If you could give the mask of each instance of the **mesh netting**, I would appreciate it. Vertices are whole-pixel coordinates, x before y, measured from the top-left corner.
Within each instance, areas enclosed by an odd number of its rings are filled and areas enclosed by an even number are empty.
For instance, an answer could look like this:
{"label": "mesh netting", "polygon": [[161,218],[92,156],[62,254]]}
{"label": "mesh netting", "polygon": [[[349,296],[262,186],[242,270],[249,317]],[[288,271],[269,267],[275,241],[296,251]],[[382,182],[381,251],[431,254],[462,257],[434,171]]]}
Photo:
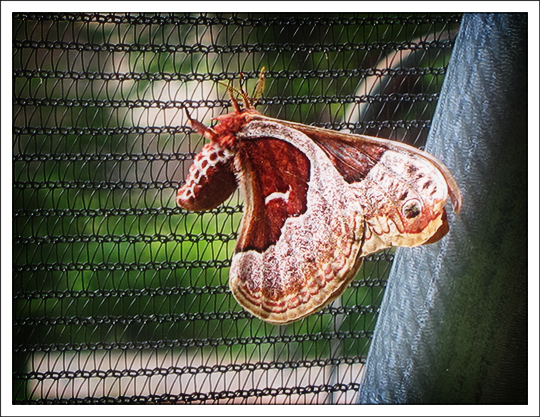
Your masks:
{"label": "mesh netting", "polygon": [[205,141],[188,126],[184,110],[207,125],[211,118],[231,110],[226,88],[217,81],[228,84],[243,74],[250,87],[263,65],[267,70],[266,90],[256,109],[269,116],[329,128],[386,137],[423,146],[430,125],[461,16],[445,15],[318,15],[24,14],[13,14],[13,201],[13,403],[46,403],[353,403],[392,259],[391,250],[369,257],[350,288],[336,301],[316,314],[284,327],[265,323],[243,311],[228,290],[227,277],[243,202],[236,193],[218,209],[192,214],[175,206],[175,190],[181,186],[193,158]]}

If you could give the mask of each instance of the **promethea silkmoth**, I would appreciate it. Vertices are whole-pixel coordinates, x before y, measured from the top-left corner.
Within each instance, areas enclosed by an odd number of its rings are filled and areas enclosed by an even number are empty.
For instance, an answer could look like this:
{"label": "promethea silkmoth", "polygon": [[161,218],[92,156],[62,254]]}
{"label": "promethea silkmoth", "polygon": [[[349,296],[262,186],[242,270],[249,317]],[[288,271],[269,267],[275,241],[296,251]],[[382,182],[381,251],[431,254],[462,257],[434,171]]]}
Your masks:
{"label": "promethea silkmoth", "polygon": [[[196,157],[183,187],[177,193],[177,203],[183,208],[194,211],[208,210],[224,202],[238,186],[243,191],[245,199],[244,212],[230,269],[229,282],[233,295],[244,308],[263,320],[274,323],[289,323],[317,311],[340,295],[354,277],[365,256],[392,246],[413,246],[436,242],[448,232],[445,204],[450,196],[456,214],[460,210],[462,199],[458,186],[447,168],[433,156],[406,144],[373,137],[344,133],[267,117],[256,111],[253,102],[244,90],[236,91],[229,87],[234,112],[217,117],[217,126],[210,128],[187,116],[193,127],[210,140]],[[234,96],[234,91],[241,96],[244,106],[242,110]],[[262,91],[262,72],[257,89]]]}

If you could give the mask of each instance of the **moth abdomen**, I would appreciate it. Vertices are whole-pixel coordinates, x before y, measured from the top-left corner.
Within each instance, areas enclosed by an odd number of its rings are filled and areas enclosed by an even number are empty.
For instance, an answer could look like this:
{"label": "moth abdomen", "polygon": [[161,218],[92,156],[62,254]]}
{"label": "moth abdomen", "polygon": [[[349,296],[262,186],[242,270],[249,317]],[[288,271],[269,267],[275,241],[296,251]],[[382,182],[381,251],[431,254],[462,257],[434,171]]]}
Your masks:
{"label": "moth abdomen", "polygon": [[177,204],[183,208],[192,211],[202,211],[211,209],[216,207],[225,201],[237,189],[237,183],[232,164],[234,154],[230,151],[221,147],[216,143],[210,142],[205,145],[202,150],[196,157],[192,165],[189,170],[185,185],[179,189],[176,198]]}

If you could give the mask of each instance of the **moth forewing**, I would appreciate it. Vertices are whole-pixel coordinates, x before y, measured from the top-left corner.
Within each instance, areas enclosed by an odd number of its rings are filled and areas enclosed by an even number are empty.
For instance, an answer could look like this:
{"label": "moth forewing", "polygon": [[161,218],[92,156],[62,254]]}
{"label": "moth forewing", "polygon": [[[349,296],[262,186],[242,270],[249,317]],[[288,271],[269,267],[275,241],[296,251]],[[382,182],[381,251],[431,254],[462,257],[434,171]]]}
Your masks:
{"label": "moth forewing", "polygon": [[365,241],[361,252],[363,256],[391,246],[415,246],[439,240],[448,230],[445,207],[449,194],[457,211],[461,206],[461,195],[453,178],[444,165],[427,153],[408,145],[388,140],[361,135],[348,134],[286,121],[282,121],[259,115],[251,115],[250,119],[280,124],[303,133],[326,152],[328,158],[340,172],[348,186],[357,193],[357,199],[362,206],[362,210],[368,229],[365,233]]}
{"label": "moth forewing", "polygon": [[[252,195],[246,196],[246,214],[242,221],[239,238],[230,270],[230,285],[234,295],[245,308],[261,318],[274,323],[287,323],[313,313],[341,294],[355,274],[361,261],[359,253],[363,237],[363,222],[361,210],[353,192],[345,183],[320,148],[304,133],[275,122],[255,120],[247,123],[237,136],[247,147],[251,141],[264,147],[271,138],[279,138],[283,153],[268,153],[269,165],[276,175],[282,175],[285,164],[289,177],[306,181],[307,187],[295,186],[273,190],[258,186],[265,178],[267,168],[262,163],[259,172],[247,162],[241,164],[247,172],[243,175],[240,188]],[[261,237],[256,235],[272,227],[260,222],[262,208],[273,210],[272,203],[281,204],[284,208],[290,201],[300,201],[304,206],[288,217],[281,225],[279,233],[264,245],[259,245]],[[308,165],[286,163],[292,148],[301,153],[310,161]],[[262,224],[259,231],[254,227],[254,223]],[[267,218],[270,224],[278,218]],[[295,194],[306,193],[305,198]],[[250,238],[244,234],[253,234]]]}
{"label": "moth forewing", "polygon": [[249,119],[276,121],[295,129],[299,130],[309,136],[315,135],[322,138],[331,139],[333,138],[341,141],[345,144],[353,145],[359,142],[370,143],[374,147],[383,147],[397,152],[401,152],[412,155],[416,155],[428,161],[441,172],[447,184],[449,195],[451,199],[454,211],[457,215],[461,210],[463,199],[458,184],[446,166],[434,156],[426,152],[407,144],[387,139],[371,136],[347,133],[322,128],[284,120],[276,119],[260,114],[255,114]]}

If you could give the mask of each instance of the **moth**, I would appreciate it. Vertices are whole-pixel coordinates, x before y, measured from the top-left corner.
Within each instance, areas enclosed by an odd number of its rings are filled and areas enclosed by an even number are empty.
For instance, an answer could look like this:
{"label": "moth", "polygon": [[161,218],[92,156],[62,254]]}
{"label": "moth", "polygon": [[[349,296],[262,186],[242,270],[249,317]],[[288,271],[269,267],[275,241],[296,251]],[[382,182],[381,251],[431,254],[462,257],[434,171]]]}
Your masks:
{"label": "moth", "polygon": [[[265,321],[278,324],[290,323],[317,311],[342,294],[357,272],[365,256],[392,246],[410,247],[436,242],[449,231],[445,204],[450,197],[455,213],[460,211],[462,199],[457,183],[447,168],[432,155],[408,145],[390,140],[335,131],[268,117],[255,110],[255,98],[264,86],[264,69],[251,99],[241,85],[240,91],[228,86],[233,112],[216,117],[217,124],[212,128],[192,119],[186,111],[191,126],[209,140],[196,157],[188,172],[185,184],[178,191],[176,198],[178,206],[193,211],[209,210],[221,204],[239,187],[246,201],[229,273],[229,284],[235,298],[246,310]],[[241,97],[242,109],[234,95]]]}

